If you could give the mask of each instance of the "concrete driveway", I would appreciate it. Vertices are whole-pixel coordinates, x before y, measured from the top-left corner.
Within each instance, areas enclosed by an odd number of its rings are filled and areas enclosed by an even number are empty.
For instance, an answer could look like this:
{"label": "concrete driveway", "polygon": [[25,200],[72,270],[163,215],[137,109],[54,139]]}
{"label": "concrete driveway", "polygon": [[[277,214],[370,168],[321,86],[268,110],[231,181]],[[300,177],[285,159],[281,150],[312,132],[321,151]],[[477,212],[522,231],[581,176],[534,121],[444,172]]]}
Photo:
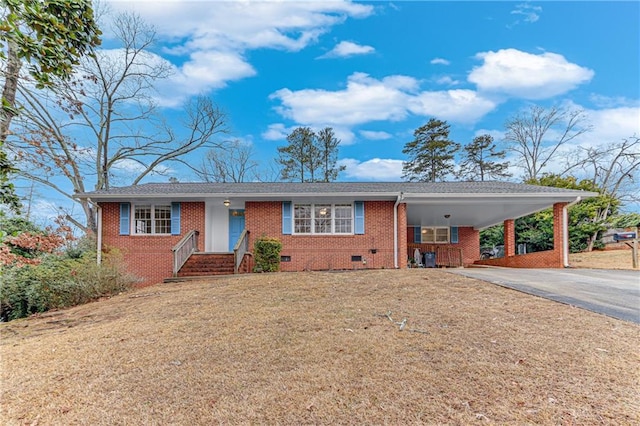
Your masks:
{"label": "concrete driveway", "polygon": [[482,280],[538,296],[583,308],[588,310],[631,322],[640,323],[640,272],[631,270],[571,269],[530,269],[489,267],[483,268],[447,269],[448,272]]}

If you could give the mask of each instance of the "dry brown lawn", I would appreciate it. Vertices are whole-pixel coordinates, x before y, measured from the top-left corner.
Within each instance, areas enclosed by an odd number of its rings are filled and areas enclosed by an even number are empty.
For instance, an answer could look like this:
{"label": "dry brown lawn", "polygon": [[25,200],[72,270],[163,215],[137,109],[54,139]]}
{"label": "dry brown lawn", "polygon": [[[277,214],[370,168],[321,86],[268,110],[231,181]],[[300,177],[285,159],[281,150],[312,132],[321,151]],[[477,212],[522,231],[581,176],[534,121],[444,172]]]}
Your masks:
{"label": "dry brown lawn", "polygon": [[[417,270],[257,274],[149,287],[91,304],[0,325],[1,399],[0,424],[6,425],[271,424],[547,424],[559,425],[640,424],[640,390],[639,326],[439,270]],[[406,318],[404,330],[398,325]]]}
{"label": "dry brown lawn", "polygon": [[620,250],[615,250],[595,251],[588,253],[580,253],[570,254],[570,263],[572,267],[583,268],[610,269],[633,269],[632,249],[622,249]]}

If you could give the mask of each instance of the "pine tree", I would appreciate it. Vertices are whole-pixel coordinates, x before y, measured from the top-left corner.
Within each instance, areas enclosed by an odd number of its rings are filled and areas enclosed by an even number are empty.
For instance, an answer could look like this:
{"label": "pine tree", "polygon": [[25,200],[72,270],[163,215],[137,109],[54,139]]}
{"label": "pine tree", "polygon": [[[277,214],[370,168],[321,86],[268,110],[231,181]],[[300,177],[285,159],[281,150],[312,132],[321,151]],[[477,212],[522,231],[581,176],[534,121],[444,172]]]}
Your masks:
{"label": "pine tree", "polygon": [[449,140],[449,131],[450,125],[445,121],[431,118],[428,123],[420,127],[414,131],[414,140],[406,143],[402,152],[410,158],[403,165],[403,178],[409,181],[434,182],[443,180],[450,173],[454,172],[454,154],[459,150],[460,145],[453,141]]}
{"label": "pine tree", "polygon": [[332,128],[328,127],[317,132],[317,139],[319,152],[320,166],[322,173],[322,177],[321,181],[326,182],[334,181],[337,179],[339,172],[345,170],[345,166],[336,167],[338,151],[340,140],[336,138]]}
{"label": "pine tree", "polygon": [[508,172],[509,162],[493,161],[497,159],[504,159],[506,154],[505,151],[498,151],[492,135],[485,134],[474,138],[472,142],[464,146],[463,151],[463,160],[458,171],[457,176],[462,179],[472,181],[480,181],[510,177],[512,175]]}
{"label": "pine tree", "polygon": [[283,167],[281,174],[281,178],[286,181],[295,181],[304,182],[313,181],[313,176],[309,170],[310,157],[313,155],[313,150],[315,135],[311,129],[307,127],[299,127],[287,136],[288,145],[282,147],[278,147],[279,156],[278,161]]}
{"label": "pine tree", "polygon": [[337,157],[340,140],[335,137],[332,128],[328,127],[316,133],[307,127],[299,127],[287,136],[288,145],[278,148],[279,156],[278,163],[282,165],[281,178],[287,181],[312,182],[330,182],[336,180],[339,172],[345,169],[344,166],[336,167]]}

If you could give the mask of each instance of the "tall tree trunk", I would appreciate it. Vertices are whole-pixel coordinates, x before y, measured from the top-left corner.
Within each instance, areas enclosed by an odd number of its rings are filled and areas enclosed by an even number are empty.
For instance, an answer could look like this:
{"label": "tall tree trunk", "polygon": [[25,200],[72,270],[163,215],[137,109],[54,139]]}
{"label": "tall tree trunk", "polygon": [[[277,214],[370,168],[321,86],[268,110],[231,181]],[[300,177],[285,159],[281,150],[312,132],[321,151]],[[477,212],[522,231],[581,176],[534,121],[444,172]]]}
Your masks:
{"label": "tall tree trunk", "polygon": [[0,108],[0,147],[4,144],[9,133],[9,129],[12,119],[16,114],[15,103],[19,74],[22,63],[18,56],[17,45],[11,40],[7,40],[7,56],[5,76],[5,82],[2,94],[2,108]]}

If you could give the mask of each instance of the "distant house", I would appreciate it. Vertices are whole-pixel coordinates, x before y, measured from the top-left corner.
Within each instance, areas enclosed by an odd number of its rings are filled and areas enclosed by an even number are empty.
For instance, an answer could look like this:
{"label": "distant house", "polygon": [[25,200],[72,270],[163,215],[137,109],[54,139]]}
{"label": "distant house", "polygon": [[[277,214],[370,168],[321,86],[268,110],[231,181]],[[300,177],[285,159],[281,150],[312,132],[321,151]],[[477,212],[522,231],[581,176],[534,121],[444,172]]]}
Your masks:
{"label": "distant house", "polygon": [[[278,238],[282,243],[281,271],[364,269],[369,268],[405,268],[416,251],[434,253],[436,266],[466,266],[477,263],[517,267],[562,267],[568,264],[568,239],[566,235],[566,205],[597,194],[588,192],[504,182],[381,183],[153,183],[78,194],[77,198],[90,200],[98,206],[98,243],[102,250],[116,248],[121,252],[129,270],[140,277],[142,285],[152,284],[172,276],[252,271],[251,250],[256,239],[262,236]],[[513,219],[554,206],[554,250],[516,256]],[[505,258],[480,261],[479,230],[500,223],[505,223]]]}

